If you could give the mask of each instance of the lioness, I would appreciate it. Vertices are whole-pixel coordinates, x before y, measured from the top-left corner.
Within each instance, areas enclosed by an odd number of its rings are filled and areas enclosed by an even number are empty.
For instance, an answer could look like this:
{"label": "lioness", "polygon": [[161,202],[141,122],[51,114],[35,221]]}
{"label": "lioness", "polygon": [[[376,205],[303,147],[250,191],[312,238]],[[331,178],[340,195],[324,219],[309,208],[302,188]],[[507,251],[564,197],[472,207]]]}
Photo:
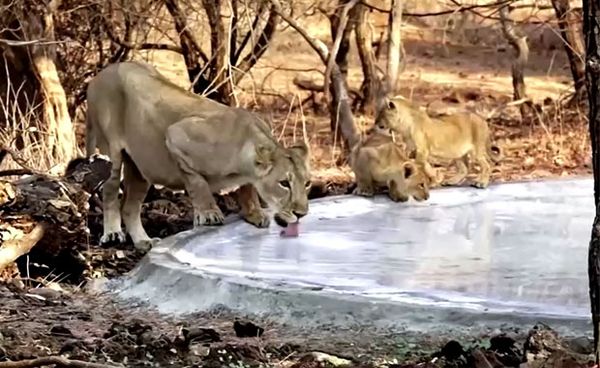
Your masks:
{"label": "lioness", "polygon": [[428,200],[429,196],[429,180],[420,167],[414,161],[406,156],[401,145],[395,143],[390,136],[373,131],[366,137],[357,143],[350,152],[350,166],[355,174],[357,186],[354,191],[355,195],[373,196],[376,191],[382,188],[387,188],[389,197],[394,201],[406,202],[411,196],[418,201]]}
{"label": "lioness", "polygon": [[502,159],[501,149],[491,143],[489,128],[486,121],[474,113],[466,112],[432,118],[402,97],[396,97],[388,100],[384,107],[379,112],[375,122],[375,129],[382,134],[394,133],[396,137],[405,141],[410,151],[415,150],[416,161],[424,167],[427,175],[435,182],[439,182],[430,161],[445,162],[452,161],[457,165],[458,173],[446,182],[450,185],[456,185],[464,180],[468,172],[468,162],[469,156],[480,165],[480,172],[473,186],[479,188],[486,188],[489,184],[491,171],[489,159],[497,163]]}
{"label": "lioness", "polygon": [[[150,239],[142,225],[140,215],[142,202],[151,184],[159,184],[177,190],[186,189],[191,198],[194,211],[194,226],[223,224],[224,216],[211,194],[241,185],[237,195],[243,219],[259,228],[269,227],[270,220],[261,208],[258,195],[275,211],[274,217],[277,224],[283,227],[296,222],[308,213],[309,167],[309,149],[304,143],[285,148],[274,139],[268,124],[244,109],[230,107],[189,92],[171,82],[150,65],[138,62],[125,62],[109,65],[90,81],[87,90],[88,102],[86,148],[88,157],[94,153],[96,147],[109,156],[112,163],[111,173],[103,187],[104,229],[101,243],[125,241],[125,235],[121,230],[121,218],[136,248],[148,250],[157,239]],[[122,165],[124,169],[124,199],[120,212],[118,195]]]}

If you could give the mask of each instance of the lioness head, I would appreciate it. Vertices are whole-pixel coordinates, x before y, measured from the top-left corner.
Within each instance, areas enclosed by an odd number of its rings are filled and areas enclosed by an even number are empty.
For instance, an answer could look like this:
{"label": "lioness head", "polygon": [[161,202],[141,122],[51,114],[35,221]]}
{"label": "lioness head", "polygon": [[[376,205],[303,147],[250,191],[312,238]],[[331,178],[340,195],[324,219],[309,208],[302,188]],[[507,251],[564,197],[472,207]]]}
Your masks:
{"label": "lioness head", "polygon": [[404,181],[404,188],[402,191],[400,184],[395,180],[389,183],[389,189],[390,195],[395,201],[406,202],[411,196],[417,201],[423,201],[429,199],[429,179],[427,175],[425,175],[424,170],[412,160],[402,163],[402,173]]}
{"label": "lioness head", "polygon": [[274,218],[277,224],[284,227],[297,221],[308,213],[308,193],[311,187],[309,168],[309,149],[303,142],[287,148],[262,146],[256,148],[255,164],[260,178],[254,185],[262,199],[266,202],[269,207],[275,210]]}

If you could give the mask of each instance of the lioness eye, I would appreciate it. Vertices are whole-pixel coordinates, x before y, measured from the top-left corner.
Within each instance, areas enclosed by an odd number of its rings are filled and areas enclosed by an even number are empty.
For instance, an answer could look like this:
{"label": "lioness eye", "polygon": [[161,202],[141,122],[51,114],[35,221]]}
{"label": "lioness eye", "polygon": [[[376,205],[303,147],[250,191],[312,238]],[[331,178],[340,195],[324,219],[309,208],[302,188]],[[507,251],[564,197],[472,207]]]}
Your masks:
{"label": "lioness eye", "polygon": [[307,188],[311,186],[311,181],[307,181],[305,184],[306,189]]}
{"label": "lioness eye", "polygon": [[279,182],[279,185],[285,188],[290,189],[290,184],[288,180],[283,180]]}

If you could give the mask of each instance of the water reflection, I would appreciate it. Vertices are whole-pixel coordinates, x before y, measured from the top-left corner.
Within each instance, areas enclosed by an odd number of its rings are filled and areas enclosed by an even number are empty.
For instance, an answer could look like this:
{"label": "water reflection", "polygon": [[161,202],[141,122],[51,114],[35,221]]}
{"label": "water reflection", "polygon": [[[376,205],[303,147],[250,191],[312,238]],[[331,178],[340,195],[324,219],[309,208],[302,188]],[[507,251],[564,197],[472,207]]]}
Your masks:
{"label": "water reflection", "polygon": [[518,306],[539,304],[541,308],[567,308],[574,313],[587,313],[587,246],[593,214],[592,181],[580,180],[505,184],[482,190],[467,188],[451,188],[433,191],[430,200],[424,203],[396,204],[381,196],[373,200],[351,196],[314,202],[302,225],[302,235],[298,238],[281,239],[275,225],[268,229],[257,229],[243,222],[238,222],[199,237],[175,252],[175,256],[197,268],[222,276],[233,275],[250,277],[292,285],[318,285],[334,290],[393,299],[412,293],[455,301],[471,298]]}

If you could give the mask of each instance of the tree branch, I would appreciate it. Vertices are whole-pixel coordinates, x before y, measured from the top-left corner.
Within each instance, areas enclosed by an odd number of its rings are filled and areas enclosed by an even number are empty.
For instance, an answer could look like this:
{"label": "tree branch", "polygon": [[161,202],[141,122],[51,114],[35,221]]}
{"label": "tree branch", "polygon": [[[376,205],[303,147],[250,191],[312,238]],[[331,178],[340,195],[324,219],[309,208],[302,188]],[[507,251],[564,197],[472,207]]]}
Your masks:
{"label": "tree branch", "polygon": [[[4,241],[0,247],[0,271],[1,271],[21,256],[28,253],[41,239],[45,232],[46,224],[38,223],[31,232],[27,233],[23,238]],[[4,363],[0,363],[0,368],[3,367]]]}
{"label": "tree branch", "polygon": [[45,357],[27,360],[17,361],[0,362],[0,368],[32,368],[50,365],[54,365],[62,367],[85,368],[117,368],[118,366],[95,363],[86,362],[78,360],[73,360],[58,356],[48,356],[50,357]]}
{"label": "tree branch", "polygon": [[324,84],[324,89],[326,93],[329,89],[329,82],[332,68],[335,62],[335,58],[338,53],[349,18],[348,14],[351,9],[357,4],[359,0],[352,0],[345,4],[340,15],[338,27],[336,37],[330,53],[329,54],[326,64]]}
{"label": "tree branch", "polygon": [[275,32],[279,21],[279,17],[278,13],[274,9],[272,5],[267,22],[251,51],[240,63],[236,68],[233,76],[234,84],[236,83],[240,75],[248,72],[257,62],[267,49],[267,47]]}

